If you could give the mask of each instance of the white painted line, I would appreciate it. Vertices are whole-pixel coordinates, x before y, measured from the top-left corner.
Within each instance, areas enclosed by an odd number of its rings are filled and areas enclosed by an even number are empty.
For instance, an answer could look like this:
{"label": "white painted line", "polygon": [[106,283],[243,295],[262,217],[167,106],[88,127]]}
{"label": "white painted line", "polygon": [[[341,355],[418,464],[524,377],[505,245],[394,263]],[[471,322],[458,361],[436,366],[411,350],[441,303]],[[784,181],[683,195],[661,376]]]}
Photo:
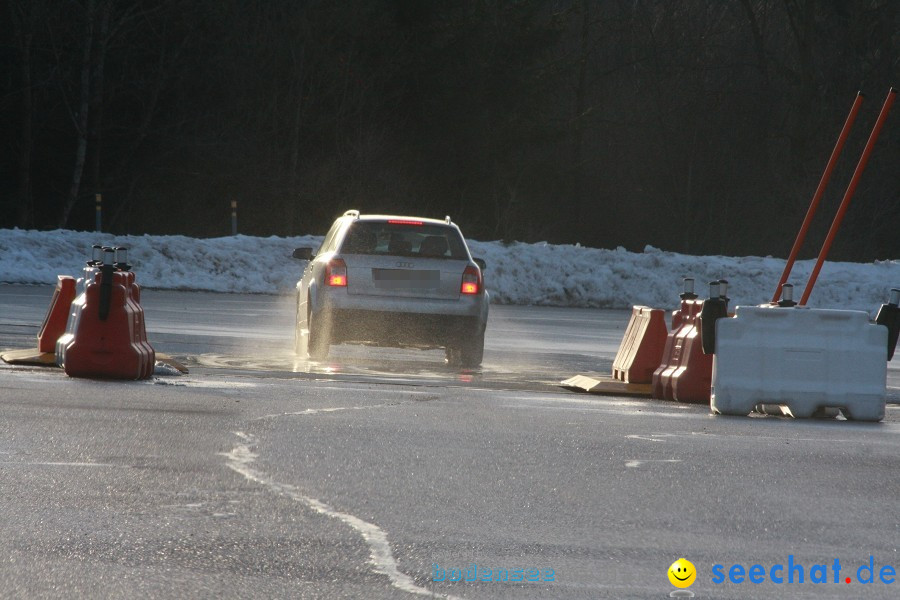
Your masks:
{"label": "white painted line", "polygon": [[586,414],[593,413],[645,418],[649,416],[662,417],[673,419],[691,419],[701,416],[693,413],[679,412],[671,412],[655,411],[645,407],[637,410],[630,409],[626,410],[619,407],[627,405],[611,404],[607,407],[598,405],[593,406],[539,405],[533,405],[529,406],[518,404],[508,404],[498,405],[502,408],[525,410],[546,411],[561,411],[578,412]]}
{"label": "white painted line", "polygon": [[216,389],[232,389],[255,388],[260,387],[259,383],[231,380],[187,380],[178,383],[183,383],[183,385],[195,388]]}
{"label": "white painted line", "polygon": [[270,414],[255,418],[254,420],[260,420],[276,418],[284,416],[315,415],[314,414],[334,412],[348,410],[356,410],[366,408],[372,408],[368,406],[361,407],[339,407],[316,409],[308,409],[301,411],[284,413]]}
{"label": "white painted line", "polygon": [[341,407],[333,407],[314,409],[306,409],[302,411],[270,414],[255,418],[252,420],[260,420],[276,418],[284,416],[295,416],[314,415],[322,413],[328,413],[341,411],[362,410],[399,406],[403,404],[408,404],[415,401],[395,401],[369,405]]}
{"label": "white painted line", "polygon": [[227,458],[227,466],[250,481],[260,484],[277,493],[285,495],[303,504],[318,513],[339,520],[360,533],[370,549],[370,560],[377,572],[387,576],[394,587],[404,592],[450,600],[463,600],[457,597],[446,594],[438,594],[416,585],[412,578],[400,571],[389,544],[386,532],[377,526],[350,514],[338,511],[317,499],[304,495],[295,486],[275,481],[252,466],[258,455],[250,449],[258,443],[255,436],[241,432],[233,432],[243,441],[229,452],[220,454]]}
{"label": "white painted line", "polygon": [[625,465],[628,468],[637,468],[647,463],[674,463],[683,462],[679,459],[648,459],[644,460],[631,460],[626,462]]}
{"label": "white painted line", "polygon": [[[814,442],[837,443],[859,443],[860,440],[835,438],[808,438],[802,437],[792,438],[760,435],[746,434],[739,432],[730,432],[726,434],[721,434],[706,432],[692,432],[688,433],[670,433],[648,434],[653,437],[686,438],[701,439],[705,437],[710,438],[722,438],[726,437],[735,440],[757,440],[781,442]],[[797,420],[798,424],[804,424],[803,421]],[[808,424],[815,424],[810,422],[810,420],[806,420]],[[641,437],[639,436],[625,436],[628,437]]]}
{"label": "white painted line", "polygon": [[60,466],[83,467],[105,467],[110,468],[114,467],[127,468],[127,465],[119,465],[100,463],[70,462],[27,462],[5,461],[0,461],[0,465],[25,466]]}

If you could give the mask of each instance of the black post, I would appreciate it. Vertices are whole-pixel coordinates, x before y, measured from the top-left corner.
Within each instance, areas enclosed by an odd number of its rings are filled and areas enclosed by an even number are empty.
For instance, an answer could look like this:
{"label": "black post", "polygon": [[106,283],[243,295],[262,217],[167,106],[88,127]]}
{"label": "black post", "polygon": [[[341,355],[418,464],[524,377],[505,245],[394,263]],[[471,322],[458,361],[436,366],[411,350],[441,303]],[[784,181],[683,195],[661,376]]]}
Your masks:
{"label": "black post", "polygon": [[98,312],[98,315],[101,321],[105,321],[109,314],[110,309],[113,274],[116,268],[113,262],[115,249],[104,246],[103,251],[103,263],[100,268],[101,274],[101,285]]}

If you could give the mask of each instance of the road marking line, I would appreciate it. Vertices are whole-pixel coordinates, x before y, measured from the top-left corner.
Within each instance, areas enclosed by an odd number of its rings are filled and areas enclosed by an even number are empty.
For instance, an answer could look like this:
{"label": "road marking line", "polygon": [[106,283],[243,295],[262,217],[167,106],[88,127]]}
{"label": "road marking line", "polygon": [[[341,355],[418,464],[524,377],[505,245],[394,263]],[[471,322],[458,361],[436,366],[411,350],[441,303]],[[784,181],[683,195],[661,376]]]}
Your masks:
{"label": "road marking line", "polygon": [[305,495],[295,486],[275,481],[270,477],[253,467],[257,454],[250,449],[258,443],[255,436],[241,432],[233,432],[243,441],[229,452],[219,454],[227,458],[227,466],[250,481],[260,484],[277,493],[285,495],[305,505],[317,513],[339,520],[359,532],[370,548],[370,560],[377,572],[387,576],[394,587],[405,592],[450,600],[463,600],[447,594],[439,594],[415,584],[411,577],[400,571],[389,544],[386,532],[377,526],[350,514],[338,511],[317,499]]}
{"label": "road marking line", "polygon": [[[300,411],[270,414],[255,418],[252,420],[262,420],[282,417],[285,416],[301,416],[342,411],[359,410],[364,410],[399,406],[409,404],[422,402],[422,400],[407,400],[403,401],[395,401],[369,405],[341,407],[332,407],[315,409],[311,408]],[[437,400],[439,397],[429,394],[425,394],[431,399]]]}
{"label": "road marking line", "polygon": [[[358,410],[368,408],[372,408],[372,406],[363,406],[361,407],[338,407],[315,409],[306,409],[302,411],[282,413],[270,414],[255,418],[254,420],[260,420],[276,418],[284,416],[293,416],[310,415],[348,410]],[[380,407],[384,405],[376,405]]]}
{"label": "road marking line", "polygon": [[117,467],[126,468],[126,465],[118,465],[102,463],[69,462],[27,462],[5,461],[0,461],[0,465],[31,466],[62,466],[85,467]]}
{"label": "road marking line", "polygon": [[363,410],[375,408],[379,408],[398,405],[399,403],[396,402],[392,403],[385,403],[373,405],[342,407],[335,407],[315,409],[306,409],[302,411],[282,413],[263,415],[252,420],[260,420],[276,418],[284,416],[292,416],[313,415],[321,413],[326,413],[350,410]]}
{"label": "road marking line", "polygon": [[624,436],[629,439],[633,439],[645,441],[656,442],[665,442],[665,440],[657,437],[652,437],[653,433],[651,436],[646,436],[633,434]]}
{"label": "road marking line", "polygon": [[683,462],[679,459],[647,459],[643,460],[631,460],[626,462],[625,465],[628,468],[636,468],[646,463],[674,463]]}

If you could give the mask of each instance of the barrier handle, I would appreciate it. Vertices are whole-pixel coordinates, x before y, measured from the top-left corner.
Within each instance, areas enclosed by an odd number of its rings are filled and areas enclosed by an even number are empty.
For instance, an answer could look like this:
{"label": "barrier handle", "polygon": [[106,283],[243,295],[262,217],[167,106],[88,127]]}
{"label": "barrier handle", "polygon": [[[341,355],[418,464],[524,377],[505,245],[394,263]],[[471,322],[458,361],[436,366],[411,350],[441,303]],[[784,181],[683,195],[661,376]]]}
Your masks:
{"label": "barrier handle", "polygon": [[727,281],[722,279],[709,282],[710,297],[703,301],[697,321],[698,332],[700,336],[702,353],[706,355],[715,354],[716,321],[727,316]]}
{"label": "barrier handle", "polygon": [[715,354],[716,330],[716,324],[718,320],[727,317],[727,304],[725,300],[721,298],[711,298],[704,301],[697,321],[700,336],[702,353],[707,355],[711,354]]}
{"label": "barrier handle", "polygon": [[116,268],[112,265],[104,265],[100,267],[101,275],[101,281],[98,316],[101,321],[105,321],[109,314],[110,309],[113,274]]}
{"label": "barrier handle", "polygon": [[780,298],[783,286],[789,277],[794,263],[805,238],[817,209],[851,129],[859,111],[864,97],[862,93],[858,92],[847,118],[818,185],[791,251],[786,264],[771,301],[773,303],[777,302]]}
{"label": "barrier handle", "polygon": [[900,289],[895,288],[891,290],[891,297],[888,304],[882,305],[876,317],[875,323],[886,326],[888,330],[887,353],[887,360],[890,361],[894,355],[900,333],[900,306]]}
{"label": "barrier handle", "polygon": [[816,263],[811,273],[799,305],[805,305],[816,282],[817,278],[850,203],[862,174],[865,168],[884,123],[896,97],[896,89],[891,88],[871,133],[837,212],[824,242]]}

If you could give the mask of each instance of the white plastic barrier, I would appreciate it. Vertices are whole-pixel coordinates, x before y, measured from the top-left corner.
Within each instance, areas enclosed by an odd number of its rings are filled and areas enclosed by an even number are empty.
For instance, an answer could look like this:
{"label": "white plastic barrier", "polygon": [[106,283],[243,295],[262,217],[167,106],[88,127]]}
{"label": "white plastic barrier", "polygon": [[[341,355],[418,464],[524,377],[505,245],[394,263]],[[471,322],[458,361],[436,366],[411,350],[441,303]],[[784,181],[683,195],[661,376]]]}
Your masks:
{"label": "white plastic barrier", "polygon": [[716,413],[747,416],[759,404],[788,406],[795,417],[810,417],[819,409],[839,407],[847,419],[881,421],[885,414],[887,357],[887,327],[870,323],[867,313],[860,311],[812,309],[803,307],[784,308],[766,307],[737,307],[735,317],[717,320],[712,382],[711,408]]}

